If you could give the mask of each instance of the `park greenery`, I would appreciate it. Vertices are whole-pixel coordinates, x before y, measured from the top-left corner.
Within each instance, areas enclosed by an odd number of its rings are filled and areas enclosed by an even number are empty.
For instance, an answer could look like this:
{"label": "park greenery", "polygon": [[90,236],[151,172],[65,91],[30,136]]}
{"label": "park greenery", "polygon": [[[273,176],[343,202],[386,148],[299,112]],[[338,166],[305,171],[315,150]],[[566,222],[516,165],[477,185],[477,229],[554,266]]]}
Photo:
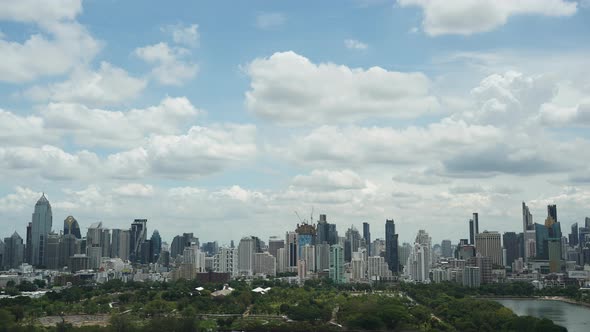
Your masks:
{"label": "park greenery", "polygon": [[[250,281],[236,280],[229,284],[235,290],[226,296],[213,297],[212,292],[223,288],[222,284],[200,284],[195,280],[181,280],[174,282],[123,282],[115,280],[99,285],[80,285],[54,290],[37,299],[22,296],[0,299],[0,331],[159,331],[209,331],[224,330],[279,331],[334,331],[367,330],[412,331],[566,331],[549,320],[526,316],[520,317],[498,303],[480,297],[509,295],[526,296],[540,295],[530,284],[520,283],[486,285],[478,289],[471,289],[449,283],[425,285],[404,283],[393,285],[379,285],[355,284],[335,285],[327,279],[309,280],[302,287],[289,284],[278,279],[268,280],[259,279]],[[54,326],[41,326],[39,317],[54,316],[66,316],[75,314],[92,315],[108,315],[107,326],[74,327],[64,321]],[[24,283],[19,285],[9,284],[4,293],[16,294],[46,286],[42,282]],[[579,296],[578,289],[566,288],[549,294],[573,297]],[[252,292],[255,287],[272,287],[266,294]],[[198,291],[197,286],[205,289]]]}

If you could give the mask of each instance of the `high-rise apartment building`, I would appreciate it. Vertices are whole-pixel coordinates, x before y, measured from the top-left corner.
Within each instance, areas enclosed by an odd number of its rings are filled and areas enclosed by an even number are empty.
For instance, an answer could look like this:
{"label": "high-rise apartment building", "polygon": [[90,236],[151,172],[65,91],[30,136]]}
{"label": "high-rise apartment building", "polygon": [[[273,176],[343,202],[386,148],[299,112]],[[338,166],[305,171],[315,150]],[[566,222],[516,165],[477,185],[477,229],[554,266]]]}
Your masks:
{"label": "high-rise apartment building", "polygon": [[238,249],[234,248],[220,247],[218,254],[214,255],[213,269],[215,272],[230,273],[231,276],[234,277],[238,275]]}
{"label": "high-rise apartment building", "polygon": [[122,229],[113,229],[112,234],[111,257],[120,258],[125,261],[125,260],[129,260],[130,244],[130,230]]}
{"label": "high-rise apartment building", "polygon": [[330,248],[330,261],[329,276],[332,281],[337,284],[341,284],[345,282],[344,273],[344,248],[340,245],[332,245]]}
{"label": "high-rise apartment building", "polygon": [[52,226],[52,211],[51,206],[44,194],[43,194],[36,203],[34,211],[32,215],[32,226],[31,230],[32,240],[31,238],[32,244],[31,252],[32,258],[32,265],[37,266],[45,266],[45,254],[47,239],[47,235],[51,232]]}

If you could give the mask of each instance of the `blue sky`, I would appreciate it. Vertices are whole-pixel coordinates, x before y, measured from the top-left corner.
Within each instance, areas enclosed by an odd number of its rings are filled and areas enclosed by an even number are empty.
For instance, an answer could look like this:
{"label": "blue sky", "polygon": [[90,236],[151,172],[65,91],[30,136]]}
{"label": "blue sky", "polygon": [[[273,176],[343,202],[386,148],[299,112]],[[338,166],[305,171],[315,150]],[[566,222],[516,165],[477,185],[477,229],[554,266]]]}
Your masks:
{"label": "blue sky", "polygon": [[16,230],[22,234],[39,193],[45,191],[54,206],[54,230],[60,230],[63,218],[72,213],[84,228],[97,220],[112,228],[126,228],[134,217],[148,218],[166,239],[185,231],[193,231],[204,241],[217,239],[225,243],[256,230],[262,237],[281,235],[298,223],[293,211],[327,213],[344,234],[347,227],[369,221],[375,237],[382,236],[384,219],[395,218],[402,240],[411,242],[418,229],[425,228],[438,240],[466,237],[468,216],[478,210],[484,229],[518,231],[521,201],[528,201],[540,223],[547,203],[557,203],[565,227],[590,215],[589,163],[590,89],[589,70],[590,14],[587,1],[552,0],[499,2],[487,0],[473,2],[432,0],[266,1],[94,1],[62,0],[49,3],[29,0],[17,4],[0,0],[0,98],[0,222],[4,237]]}

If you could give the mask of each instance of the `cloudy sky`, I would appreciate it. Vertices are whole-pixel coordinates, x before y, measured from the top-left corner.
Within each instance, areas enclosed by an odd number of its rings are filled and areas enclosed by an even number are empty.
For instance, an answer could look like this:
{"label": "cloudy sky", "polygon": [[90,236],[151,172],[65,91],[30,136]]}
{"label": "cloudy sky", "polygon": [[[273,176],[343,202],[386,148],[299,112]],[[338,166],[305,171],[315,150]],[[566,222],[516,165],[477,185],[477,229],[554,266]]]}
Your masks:
{"label": "cloudy sky", "polygon": [[187,1],[162,2],[109,0],[0,0],[0,237],[9,236],[15,229],[23,236],[37,198],[44,191],[53,205],[54,229],[61,230],[66,215],[76,216],[83,229],[99,220],[110,228],[127,228],[134,218],[147,218],[149,232],[157,228],[168,242],[177,233],[193,232],[203,241],[219,240],[223,244],[245,235],[282,236],[299,222],[295,210],[305,219],[325,213],[343,234],[348,226],[371,222],[373,238],[383,236],[385,218],[394,218],[402,241],[413,240],[418,229],[426,229],[435,240],[467,238],[470,213],[480,212],[480,230],[517,231],[522,228],[520,202],[527,201],[537,222],[545,220],[547,203],[556,203],[564,231],[590,213],[590,2],[569,0],[479,0]]}

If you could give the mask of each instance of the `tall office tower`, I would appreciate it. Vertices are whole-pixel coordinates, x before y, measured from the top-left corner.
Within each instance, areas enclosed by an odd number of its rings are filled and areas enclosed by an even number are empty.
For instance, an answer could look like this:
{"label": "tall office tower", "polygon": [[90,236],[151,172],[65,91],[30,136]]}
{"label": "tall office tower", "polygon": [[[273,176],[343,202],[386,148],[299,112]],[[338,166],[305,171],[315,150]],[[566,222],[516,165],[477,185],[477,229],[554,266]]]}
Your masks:
{"label": "tall office tower", "polygon": [[302,257],[302,248],[307,245],[313,245],[316,241],[316,229],[315,225],[307,224],[297,224],[297,227],[295,231],[297,234],[297,249],[298,247],[297,255],[298,259]]}
{"label": "tall office tower", "polygon": [[92,223],[88,228],[86,239],[87,243],[87,247],[99,247],[101,246],[102,234],[103,229],[102,226],[102,222],[95,222],[97,223]]}
{"label": "tall office tower", "polygon": [[2,270],[4,266],[4,261],[5,249],[5,245],[1,238],[0,240],[0,270]]}
{"label": "tall office tower", "polygon": [[74,217],[70,215],[64,220],[64,230],[63,234],[65,235],[70,234],[74,235],[77,239],[81,239],[81,233],[79,225],[77,221]]}
{"label": "tall office tower", "polygon": [[32,258],[32,265],[37,266],[44,266],[45,251],[47,235],[50,233],[52,226],[52,213],[51,206],[44,193],[35,205],[34,213],[32,215],[32,227],[31,231],[32,235],[32,248],[31,252]]}
{"label": "tall office tower", "polygon": [[[535,241],[536,245],[536,258],[538,259],[549,260],[549,241],[556,241],[561,243],[561,236],[562,238],[560,223],[555,221],[555,219],[551,215],[546,218],[545,225],[535,224],[535,233],[536,237]],[[559,253],[558,257],[561,257],[561,245],[559,245]]]}
{"label": "tall office tower", "polygon": [[514,261],[519,257],[519,246],[518,235],[514,232],[505,232],[503,235],[503,247],[506,251],[506,261],[504,262],[504,266],[510,267]]}
{"label": "tall office tower", "polygon": [[473,218],[474,224],[475,234],[479,234],[479,224],[478,213],[476,212],[473,213]]}
{"label": "tall office tower", "polygon": [[399,264],[400,266],[398,247],[398,237],[395,231],[395,224],[393,219],[386,219],[385,230],[386,252],[386,260],[388,264],[391,271],[395,273],[399,272]]}
{"label": "tall office tower", "polygon": [[151,240],[147,239],[141,244],[139,252],[139,263],[144,264],[148,264],[150,263],[153,256]]}
{"label": "tall office tower", "polygon": [[308,272],[316,272],[316,247],[313,245],[305,245],[302,249],[302,254],[301,259],[305,260],[305,264],[307,271]]}
{"label": "tall office tower", "polygon": [[326,243],[321,243],[323,244],[318,244],[315,246],[316,256],[316,268],[318,272],[323,272],[330,269],[329,268],[330,264],[329,265],[330,253],[330,245]]}
{"label": "tall office tower", "polygon": [[69,266],[70,257],[80,253],[79,248],[78,250],[77,240],[74,234],[67,234],[63,235],[59,250],[59,266],[62,267]]}
{"label": "tall office tower", "polygon": [[523,258],[524,261],[525,253],[525,248],[524,233],[520,232],[521,233],[517,233],[517,237],[518,253],[517,257],[519,258]]}
{"label": "tall office tower", "polygon": [[370,256],[372,255],[371,250],[371,243],[370,224],[367,222],[363,222],[363,238],[365,242],[366,248],[367,246],[368,255]]}
{"label": "tall office tower", "polygon": [[102,249],[102,257],[111,257],[111,233],[109,229],[102,228],[101,238],[100,245]]}
{"label": "tall office tower", "polygon": [[119,258],[125,261],[129,259],[130,245],[130,230],[118,229],[112,229],[112,246],[111,250],[112,252],[112,257]]}
{"label": "tall office tower", "polygon": [[150,239],[151,249],[151,262],[153,263],[157,262],[161,251],[162,245],[162,241],[159,233],[158,230],[154,230]]}
{"label": "tall office tower", "polygon": [[533,217],[531,213],[530,212],[529,207],[524,203],[526,202],[522,202],[522,206],[523,224],[523,233],[526,233],[527,230],[532,231],[534,231],[534,226]]}
{"label": "tall office tower", "polygon": [[[358,251],[360,247],[362,239],[360,234],[356,228],[352,225],[351,226],[347,231],[345,235],[346,235],[346,239],[349,246],[350,253]],[[345,257],[345,261],[350,261],[346,259],[346,254]],[[345,248],[345,251],[347,251],[347,248]]]}
{"label": "tall office tower", "polygon": [[352,271],[351,279],[357,282],[361,281],[366,280],[367,264],[367,260],[365,259],[366,255],[366,249],[360,249],[364,252],[353,252],[351,263],[351,273]]}
{"label": "tall office tower", "polygon": [[277,253],[278,249],[283,248],[284,248],[285,244],[285,243],[284,239],[280,239],[279,237],[274,236],[269,238],[269,242],[268,251],[272,256],[277,257]]}
{"label": "tall office tower", "polygon": [[578,246],[579,240],[578,224],[577,222],[573,224],[572,223],[571,229],[571,233],[570,233],[568,238],[569,242],[569,245],[572,247]]}
{"label": "tall office tower", "polygon": [[99,247],[87,247],[87,251],[86,257],[87,255],[89,259],[88,268],[91,269],[98,269],[100,266],[102,259],[102,249]]}
{"label": "tall office tower", "polygon": [[422,245],[426,248],[427,261],[426,262],[429,267],[432,263],[432,246],[431,242],[432,242],[431,238],[428,233],[424,230],[419,230],[414,243],[418,243]]}
{"label": "tall office tower", "polygon": [[29,222],[26,228],[26,243],[24,261],[27,263],[32,265],[32,222]]}
{"label": "tall office tower", "polygon": [[147,219],[135,219],[131,225],[130,234],[130,254],[129,254],[131,262],[138,262],[141,257],[141,246],[147,239]]}
{"label": "tall office tower", "polygon": [[276,258],[268,252],[262,253],[255,253],[254,258],[254,275],[276,276],[277,269],[276,262]]}
{"label": "tall office tower", "polygon": [[8,269],[13,268],[17,268],[24,262],[25,246],[23,240],[17,232],[14,232],[11,237],[4,238],[4,267]]}
{"label": "tall office tower", "polygon": [[585,217],[585,226],[586,228],[590,228],[590,217]]}
{"label": "tall office tower", "polygon": [[[195,238],[193,233],[184,233],[181,235],[175,236],[172,242],[170,249],[171,257],[175,258],[179,255],[182,255],[185,247],[193,245],[199,245],[199,241],[198,238]],[[231,247],[233,248],[233,244]]]}
{"label": "tall office tower", "polygon": [[297,233],[295,232],[286,232],[286,241],[285,239],[286,248],[285,246],[287,257],[287,268],[293,268],[297,266],[298,254],[297,237]]}
{"label": "tall office tower", "polygon": [[253,275],[254,255],[256,252],[256,248],[255,239],[250,236],[248,237],[243,237],[240,241],[238,245],[238,271],[240,275],[244,275],[249,276]]}
{"label": "tall office tower", "polygon": [[450,240],[443,240],[441,243],[442,256],[446,258],[453,257],[452,246],[452,244]]}
{"label": "tall office tower", "polygon": [[557,215],[557,209],[555,204],[551,205],[548,205],[547,208],[548,213],[548,217],[550,217],[556,222],[558,222]]}
{"label": "tall office tower", "polygon": [[478,253],[485,257],[489,257],[492,259],[492,263],[498,265],[502,265],[502,250],[500,234],[497,232],[485,231],[476,235],[476,249]]}
{"label": "tall office tower", "polygon": [[344,248],[340,245],[332,245],[330,248],[330,259],[329,276],[332,281],[337,284],[341,284],[345,282],[344,273]]}
{"label": "tall office tower", "polygon": [[316,227],[317,232],[316,243],[319,244],[325,243],[329,243],[328,239],[329,231],[329,225],[327,222],[327,218],[325,214],[320,214],[320,217]]}
{"label": "tall office tower", "polygon": [[55,270],[59,268],[59,250],[61,237],[58,234],[52,233],[47,234],[47,238],[45,254],[45,260],[44,258],[46,268],[51,270]]}
{"label": "tall office tower", "polygon": [[475,241],[475,232],[474,223],[473,219],[470,219],[469,222],[469,244],[474,245]]}
{"label": "tall office tower", "polygon": [[234,248],[220,247],[218,254],[214,256],[213,270],[216,272],[226,273],[230,273],[231,276],[234,277],[238,275],[238,249]]}

